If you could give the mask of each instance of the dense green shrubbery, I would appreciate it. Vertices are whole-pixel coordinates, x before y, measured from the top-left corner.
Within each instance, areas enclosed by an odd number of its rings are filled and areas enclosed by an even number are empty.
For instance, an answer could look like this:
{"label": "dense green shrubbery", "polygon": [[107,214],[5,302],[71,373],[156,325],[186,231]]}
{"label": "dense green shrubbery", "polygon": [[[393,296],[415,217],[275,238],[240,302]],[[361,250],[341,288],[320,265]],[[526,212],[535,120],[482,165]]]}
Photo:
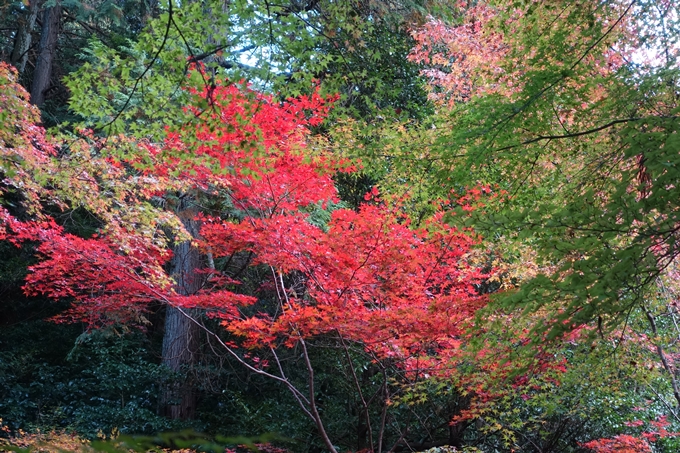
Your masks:
{"label": "dense green shrubbery", "polygon": [[138,333],[118,334],[113,330],[101,331],[78,335],[78,326],[64,326],[41,321],[19,323],[11,328],[4,328],[0,334],[0,412],[11,429],[51,428],[65,428],[90,438],[114,429],[129,433],[150,433],[179,428],[170,421],[156,415],[158,386],[166,374],[150,355],[144,336]]}

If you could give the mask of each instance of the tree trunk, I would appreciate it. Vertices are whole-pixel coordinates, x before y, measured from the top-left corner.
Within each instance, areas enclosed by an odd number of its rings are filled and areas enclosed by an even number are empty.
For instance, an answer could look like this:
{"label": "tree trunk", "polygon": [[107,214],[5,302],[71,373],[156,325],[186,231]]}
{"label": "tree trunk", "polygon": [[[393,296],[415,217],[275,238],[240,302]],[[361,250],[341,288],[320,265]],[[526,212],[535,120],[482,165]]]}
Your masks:
{"label": "tree trunk", "polygon": [[[179,309],[168,305],[166,313],[165,326],[162,350],[162,363],[168,367],[171,371],[179,373],[186,372],[196,361],[196,356],[198,352],[200,330],[191,318],[198,315],[195,310]],[[198,250],[192,246],[190,240],[174,245],[173,252],[172,275],[176,281],[176,290],[178,294],[185,295],[195,294],[201,287],[202,283],[201,279],[195,271],[201,267],[201,256]],[[166,416],[172,419],[190,419],[195,415],[196,403],[196,396],[190,380],[185,378],[178,382],[174,382],[164,388],[161,400],[162,404],[161,412]],[[179,214],[187,231],[194,237],[198,236],[198,224],[193,218],[196,213],[188,209],[180,209]]]}
{"label": "tree trunk", "polygon": [[31,103],[41,107],[45,99],[45,91],[49,88],[59,31],[62,9],[59,0],[58,0],[54,6],[45,9],[43,16],[42,29],[38,52],[38,56],[34,73],[31,91]]}
{"label": "tree trunk", "polygon": [[30,0],[28,9],[19,22],[15,37],[14,45],[10,60],[11,64],[16,67],[19,73],[23,73],[28,59],[28,51],[30,47],[32,39],[32,31],[37,18],[41,2],[40,0]]}

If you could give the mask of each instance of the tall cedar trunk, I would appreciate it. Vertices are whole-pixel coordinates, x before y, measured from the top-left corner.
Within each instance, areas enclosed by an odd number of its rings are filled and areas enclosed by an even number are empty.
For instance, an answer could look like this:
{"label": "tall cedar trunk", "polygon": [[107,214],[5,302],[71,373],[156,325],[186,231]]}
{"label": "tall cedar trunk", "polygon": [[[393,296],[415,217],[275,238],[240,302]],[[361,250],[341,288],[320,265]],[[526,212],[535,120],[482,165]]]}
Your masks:
{"label": "tall cedar trunk", "polygon": [[45,99],[45,92],[49,86],[52,74],[53,61],[55,56],[62,10],[59,0],[57,1],[55,5],[45,9],[43,16],[41,36],[31,90],[31,103],[41,107]]}
{"label": "tall cedar trunk", "polygon": [[[189,316],[196,316],[197,312],[190,310],[181,310],[168,306],[166,313],[165,326],[162,350],[162,363],[174,372],[183,372],[190,368],[195,362],[198,351],[200,330]],[[201,288],[202,280],[196,272],[201,266],[201,256],[198,250],[192,246],[190,240],[175,245],[173,252],[172,274],[177,283],[176,290],[179,294],[186,295],[194,294]],[[162,406],[161,412],[166,416],[172,419],[190,419],[195,415],[196,403],[196,396],[190,381],[186,379],[181,382],[175,382],[164,388],[161,398]],[[180,210],[179,214],[187,231],[194,237],[198,237],[198,224],[193,218],[196,213],[191,210],[185,208]]]}
{"label": "tall cedar trunk", "polygon": [[[162,362],[174,371],[185,370],[195,363],[195,357],[198,351],[199,327],[186,315],[195,316],[195,311],[183,310],[184,312],[172,307],[167,307],[163,344]],[[175,246],[173,250],[173,275],[177,282],[177,292],[186,295],[196,293],[201,287],[201,280],[195,272],[201,265],[201,256],[197,249],[191,246],[191,242],[185,242]],[[164,415],[172,419],[190,419],[195,415],[196,395],[189,380],[166,388],[162,398]],[[190,197],[186,196],[181,201],[178,210],[178,214],[187,230],[194,238],[198,237],[199,226],[194,219],[196,212],[188,207]],[[213,39],[212,34],[206,39],[207,43],[211,43]],[[207,8],[206,14],[211,16],[211,9]]]}
{"label": "tall cedar trunk", "polygon": [[30,0],[28,9],[19,21],[15,37],[14,45],[10,61],[12,65],[16,67],[19,73],[23,73],[28,60],[28,50],[30,49],[32,38],[32,31],[37,18],[41,2],[40,0]]}

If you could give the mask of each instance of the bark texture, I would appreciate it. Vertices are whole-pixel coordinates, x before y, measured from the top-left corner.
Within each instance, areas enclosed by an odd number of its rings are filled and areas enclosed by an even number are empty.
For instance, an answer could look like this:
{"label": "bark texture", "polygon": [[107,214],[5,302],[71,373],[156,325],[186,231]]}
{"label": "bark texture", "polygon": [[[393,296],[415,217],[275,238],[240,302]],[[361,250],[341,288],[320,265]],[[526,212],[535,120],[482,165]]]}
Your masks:
{"label": "bark texture", "polygon": [[53,66],[56,50],[62,13],[62,8],[59,0],[54,6],[45,9],[43,16],[41,36],[38,51],[38,56],[34,73],[31,91],[31,103],[41,107],[45,100],[45,91],[49,88],[52,75]]}
{"label": "bark texture", "polygon": [[30,0],[28,8],[18,22],[18,27],[16,32],[13,50],[10,59],[11,64],[21,73],[24,72],[28,59],[28,52],[30,48],[32,40],[32,31],[34,27],[42,1],[38,0]]}
{"label": "bark texture", "polygon": [[[174,372],[183,372],[190,368],[195,362],[199,347],[199,340],[200,330],[192,318],[198,315],[194,310],[186,310],[168,306],[166,312],[165,327],[162,350],[162,363]],[[194,294],[201,288],[202,280],[196,272],[201,266],[201,255],[197,249],[191,245],[189,240],[175,245],[173,249],[173,276],[177,283],[176,290],[179,294],[186,295]],[[174,382],[166,387],[162,396],[162,414],[172,419],[189,419],[194,417],[196,406],[196,396],[190,379],[186,379],[182,382]],[[184,209],[179,212],[184,225],[188,232],[194,237],[198,236],[198,224],[193,218],[196,213],[188,209]]]}

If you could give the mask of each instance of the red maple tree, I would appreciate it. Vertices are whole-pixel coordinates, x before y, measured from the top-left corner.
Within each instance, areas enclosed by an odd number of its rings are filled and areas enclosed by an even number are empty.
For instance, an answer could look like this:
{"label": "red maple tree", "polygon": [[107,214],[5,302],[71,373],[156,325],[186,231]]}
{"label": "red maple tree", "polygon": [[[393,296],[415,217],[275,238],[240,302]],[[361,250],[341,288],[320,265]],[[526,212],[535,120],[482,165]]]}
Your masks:
{"label": "red maple tree", "polygon": [[[17,187],[29,181],[35,214],[19,220],[2,209],[3,237],[14,241],[35,240],[40,261],[30,269],[24,290],[29,295],[44,294],[55,299],[69,298],[73,305],[58,320],[85,322],[92,326],[139,321],[151,303],[164,303],[190,316],[195,307],[221,319],[225,329],[242,340],[239,344],[222,342],[230,353],[252,371],[284,383],[317,426],[329,449],[334,450],[313,399],[313,371],[307,356],[310,394],[298,390],[282,374],[271,371],[254,355],[236,354],[235,347],[274,351],[278,348],[301,346],[306,353],[305,340],[322,335],[335,335],[338,341],[358,343],[377,360],[389,360],[405,370],[422,375],[451,373],[464,333],[477,309],[487,301],[474,288],[486,275],[468,263],[467,254],[480,240],[470,231],[459,230],[444,223],[442,209],[421,227],[413,228],[399,205],[391,206],[380,200],[375,189],[360,210],[334,209],[327,225],[316,225],[309,221],[310,208],[322,209],[338,199],[332,178],[337,171],[353,171],[351,163],[310,146],[309,128],[320,124],[333,100],[317,93],[281,102],[240,86],[219,84],[193,93],[208,102],[208,108],[186,107],[196,115],[196,123],[168,133],[164,143],[135,143],[122,137],[101,140],[88,133],[72,150],[85,150],[88,168],[59,164],[49,146],[41,147],[43,131],[30,129],[38,118],[23,96],[19,98],[20,110],[33,113],[22,120],[31,136],[13,148],[13,153],[33,159],[6,179]],[[87,190],[59,190],[56,196],[63,209],[82,206],[97,213],[102,223],[99,233],[86,239],[67,232],[38,209],[54,195],[40,184],[38,174],[49,167],[48,172]],[[271,277],[260,284],[276,296],[276,309],[259,309],[255,295],[239,293],[235,275],[215,269],[214,262],[228,261],[236,255],[249,266],[268,267]],[[208,259],[189,276],[201,282],[192,293],[181,291],[166,265],[172,257],[171,244],[189,239]],[[222,213],[199,209],[170,210],[172,198],[190,195],[194,199],[221,200],[232,207]],[[188,221],[200,225],[200,233],[187,232]],[[66,160],[72,163],[79,157],[74,151]]]}

